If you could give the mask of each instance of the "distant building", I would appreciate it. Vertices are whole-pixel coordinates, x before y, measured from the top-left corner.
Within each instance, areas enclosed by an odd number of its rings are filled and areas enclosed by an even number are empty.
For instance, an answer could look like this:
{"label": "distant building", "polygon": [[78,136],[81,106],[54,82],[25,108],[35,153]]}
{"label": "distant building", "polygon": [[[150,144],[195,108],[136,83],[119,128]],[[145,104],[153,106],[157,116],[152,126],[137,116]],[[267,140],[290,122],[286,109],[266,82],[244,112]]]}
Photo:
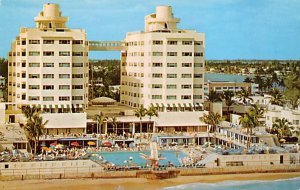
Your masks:
{"label": "distant building", "polygon": [[133,32],[127,33],[126,38],[124,39],[127,50],[122,52],[121,63],[121,103],[135,108],[143,105],[146,107],[153,105],[159,108],[160,111],[191,111],[200,106],[203,101],[204,68],[205,52],[205,40],[204,33],[198,33],[192,30],[177,29],[177,24],[181,20],[174,17],[171,6],[157,6],[156,13],[145,16],[145,31],[141,32]]}
{"label": "distant building", "polygon": [[258,92],[258,85],[253,83],[237,82],[216,81],[215,81],[211,81],[213,82],[205,82],[204,87],[204,93],[207,97],[208,96],[210,91],[220,92],[219,93],[229,90],[230,91],[236,92],[241,91],[244,87],[244,89],[248,89],[251,93],[252,94],[254,94]]}

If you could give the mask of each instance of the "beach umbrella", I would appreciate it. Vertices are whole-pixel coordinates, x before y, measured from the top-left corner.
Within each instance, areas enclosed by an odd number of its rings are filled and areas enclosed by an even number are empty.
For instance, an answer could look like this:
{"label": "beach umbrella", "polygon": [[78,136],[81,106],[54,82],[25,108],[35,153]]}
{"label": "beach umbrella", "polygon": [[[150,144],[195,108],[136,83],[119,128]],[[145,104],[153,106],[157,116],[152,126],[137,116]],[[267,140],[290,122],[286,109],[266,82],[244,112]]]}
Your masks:
{"label": "beach umbrella", "polygon": [[62,144],[57,144],[55,147],[55,148],[60,149],[64,148],[64,145]]}
{"label": "beach umbrella", "polygon": [[284,139],[280,139],[280,141],[279,139],[280,143],[285,143],[287,141]]}
{"label": "beach umbrella", "polygon": [[87,143],[89,146],[93,146],[97,144],[96,143],[92,141],[90,141]]}
{"label": "beach umbrella", "polygon": [[51,143],[50,146],[55,147],[57,144],[58,143]]}
{"label": "beach umbrella", "polygon": [[80,146],[78,142],[73,142],[72,141],[71,146]]}
{"label": "beach umbrella", "polygon": [[104,142],[103,142],[102,146],[107,147],[111,147],[112,145],[112,143],[108,141]]}

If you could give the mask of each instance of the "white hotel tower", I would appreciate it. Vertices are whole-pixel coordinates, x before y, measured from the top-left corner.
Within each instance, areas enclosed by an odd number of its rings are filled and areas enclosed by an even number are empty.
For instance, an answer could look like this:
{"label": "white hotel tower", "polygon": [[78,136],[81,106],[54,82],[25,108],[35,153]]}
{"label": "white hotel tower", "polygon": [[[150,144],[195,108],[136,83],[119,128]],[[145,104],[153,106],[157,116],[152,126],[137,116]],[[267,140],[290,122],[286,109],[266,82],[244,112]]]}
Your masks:
{"label": "white hotel tower", "polygon": [[121,63],[121,103],[133,107],[138,107],[143,104],[146,107],[153,105],[159,108],[160,111],[188,111],[197,110],[203,101],[204,67],[204,50],[205,38],[204,33],[198,33],[193,30],[185,30],[177,28],[177,24],[181,20],[174,17],[171,6],[157,6],[156,13],[145,16],[145,31],[139,32],[133,32],[127,33],[125,40],[126,50],[122,52]]}
{"label": "white hotel tower", "polygon": [[8,81],[8,101],[13,103],[18,106],[28,104],[33,104],[38,105],[52,112],[66,112],[71,109],[80,109],[86,107],[88,100],[88,48],[86,36],[86,31],[79,29],[71,29],[67,28],[66,23],[69,17],[63,17],[59,9],[59,5],[55,4],[45,4],[43,9],[35,19],[36,24],[36,28],[21,28],[19,35],[12,44],[12,48],[8,58],[8,70],[9,74]]}

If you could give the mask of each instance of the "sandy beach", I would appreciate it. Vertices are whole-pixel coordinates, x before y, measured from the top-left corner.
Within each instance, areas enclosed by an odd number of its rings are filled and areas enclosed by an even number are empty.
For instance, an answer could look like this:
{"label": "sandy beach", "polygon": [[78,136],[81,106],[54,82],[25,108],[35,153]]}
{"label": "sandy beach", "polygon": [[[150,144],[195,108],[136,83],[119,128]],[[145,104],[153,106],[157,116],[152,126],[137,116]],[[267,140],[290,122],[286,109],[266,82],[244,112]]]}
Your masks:
{"label": "sandy beach", "polygon": [[55,189],[64,190],[79,190],[83,189],[88,190],[128,190],[141,190],[139,189],[148,190],[159,189],[165,187],[175,186],[184,184],[195,183],[214,183],[229,180],[271,180],[298,177],[300,176],[300,172],[295,173],[266,173],[244,174],[235,174],[217,175],[195,176],[181,176],[177,178],[161,180],[151,180],[136,178],[129,178],[107,179],[75,179],[37,180],[15,181],[0,181],[0,190],[32,190],[36,189],[43,190],[51,190]]}

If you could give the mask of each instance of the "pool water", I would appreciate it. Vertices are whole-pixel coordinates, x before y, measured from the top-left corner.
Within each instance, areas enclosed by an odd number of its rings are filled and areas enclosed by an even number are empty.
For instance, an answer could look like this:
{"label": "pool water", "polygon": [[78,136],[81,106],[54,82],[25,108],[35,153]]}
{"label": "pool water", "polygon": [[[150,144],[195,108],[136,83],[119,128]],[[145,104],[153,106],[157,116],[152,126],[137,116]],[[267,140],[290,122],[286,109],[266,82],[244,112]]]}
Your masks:
{"label": "pool water", "polygon": [[[96,153],[102,156],[104,160],[106,160],[114,164],[123,166],[129,164],[123,161],[129,161],[131,156],[133,158],[132,163],[137,165],[140,166],[146,166],[147,162],[148,161],[140,157],[140,153],[147,155],[151,155],[149,151],[141,151],[137,152],[114,152]],[[171,162],[176,166],[177,166],[181,165],[180,160],[185,157],[186,157],[186,154],[180,151],[159,151],[159,154],[166,159],[158,161],[160,165],[167,165],[169,160]],[[98,158],[92,155],[91,159],[95,160]]]}

